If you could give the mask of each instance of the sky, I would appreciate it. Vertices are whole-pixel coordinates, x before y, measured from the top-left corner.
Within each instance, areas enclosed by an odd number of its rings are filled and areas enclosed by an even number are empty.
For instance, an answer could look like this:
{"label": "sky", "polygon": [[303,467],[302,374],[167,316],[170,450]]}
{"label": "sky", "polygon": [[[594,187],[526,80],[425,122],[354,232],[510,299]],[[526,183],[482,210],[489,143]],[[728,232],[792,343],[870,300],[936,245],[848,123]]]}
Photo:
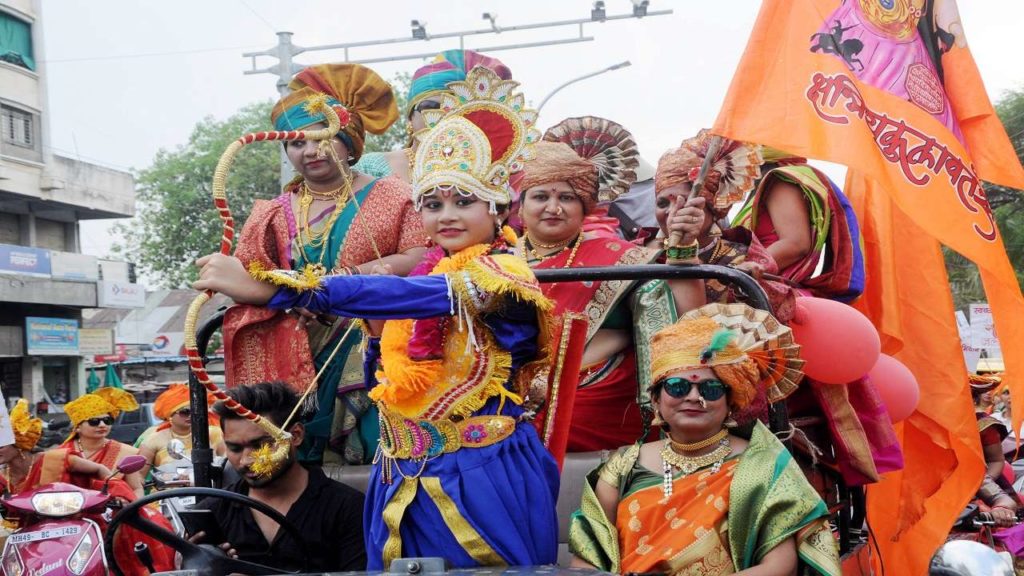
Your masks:
{"label": "sky", "polygon": [[[159,149],[172,150],[185,143],[195,124],[209,117],[225,119],[247,103],[277,97],[276,76],[268,74],[245,75],[252,62],[241,53],[269,49],[277,45],[276,31],[292,31],[294,45],[309,46],[410,37],[410,20],[419,19],[430,34],[487,28],[482,12],[496,14],[498,27],[590,17],[591,0],[410,1],[292,0],[177,0],[173,3],[120,0],[50,0],[42,3],[43,54],[37,53],[47,80],[50,146],[56,153],[123,170],[146,168]],[[760,7],[757,0],[721,0],[714,2],[651,0],[649,10],[674,10],[672,15],[586,24],[581,33],[594,41],[492,52],[510,67],[529,101],[536,105],[564,81],[628,60],[633,65],[576,83],[551,96],[538,121],[542,129],[570,116],[597,115],[617,121],[633,133],[643,157],[654,165],[662,152],[713,123]],[[1024,89],[1024,74],[1016,41],[1024,15],[1023,0],[962,0],[958,5],[970,47],[993,102],[1006,90]],[[474,49],[579,37],[580,28],[571,26],[466,37],[465,47]],[[433,53],[459,46],[458,39],[434,39],[350,50],[351,59]],[[107,230],[113,220],[82,223],[82,252],[107,256],[113,239]],[[425,59],[369,64],[385,78],[415,70]],[[344,60],[343,51],[311,51],[295,57],[304,65]],[[605,0],[608,15],[631,13],[631,0]],[[257,59],[258,69],[275,64],[274,58]]]}

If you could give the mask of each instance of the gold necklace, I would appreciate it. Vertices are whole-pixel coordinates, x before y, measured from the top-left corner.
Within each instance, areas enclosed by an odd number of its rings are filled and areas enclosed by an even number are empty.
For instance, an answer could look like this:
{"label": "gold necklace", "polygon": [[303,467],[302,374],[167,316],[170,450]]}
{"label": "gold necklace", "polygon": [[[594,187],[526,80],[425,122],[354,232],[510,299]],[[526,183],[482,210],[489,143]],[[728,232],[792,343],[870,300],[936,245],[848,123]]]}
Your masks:
{"label": "gold necklace", "polygon": [[716,465],[716,467],[720,467],[722,463],[731,452],[731,446],[727,439],[721,441],[719,447],[708,453],[700,456],[692,457],[680,454],[673,450],[670,441],[666,442],[661,452],[661,456],[665,467],[679,469],[683,475],[687,475],[710,465]]}
{"label": "gold necklace", "polygon": [[80,440],[81,439],[76,438],[74,442],[78,451],[82,454],[83,458],[89,459],[108,445],[110,441],[109,439],[105,439],[103,443],[96,449],[87,455],[85,450]]}
{"label": "gold necklace", "polygon": [[[528,234],[524,239],[523,245],[525,250],[528,250],[533,260],[541,261],[542,262],[558,255],[568,247],[568,242],[555,252],[544,256],[539,255],[534,248]],[[577,252],[582,242],[583,236],[582,232],[572,241],[572,247],[566,262],[562,268],[570,268],[574,261]],[[524,259],[526,259],[524,254]]]}
{"label": "gold necklace", "polygon": [[[347,173],[343,185],[333,191],[324,194],[335,201],[334,209],[319,231],[314,231],[310,222],[309,211],[314,199],[315,194],[304,181],[299,195],[300,217],[298,223],[298,241],[300,250],[306,263],[313,265],[314,273],[321,276],[327,272],[323,262],[326,252],[325,246],[328,240],[334,224],[351,197],[352,185],[352,174]],[[307,243],[311,249],[320,249],[320,254],[315,264],[305,251]]]}
{"label": "gold necklace", "polygon": [[529,234],[529,231],[525,231],[524,234],[527,239],[531,245],[545,249],[563,248],[569,245],[572,241],[572,239],[567,239],[567,240],[550,244],[544,244],[537,241]]}
{"label": "gold necklace", "polygon": [[689,443],[677,442],[669,437],[669,442],[674,450],[682,452],[691,452],[706,448],[725,439],[728,433],[724,428],[717,433],[703,440],[693,443]]}

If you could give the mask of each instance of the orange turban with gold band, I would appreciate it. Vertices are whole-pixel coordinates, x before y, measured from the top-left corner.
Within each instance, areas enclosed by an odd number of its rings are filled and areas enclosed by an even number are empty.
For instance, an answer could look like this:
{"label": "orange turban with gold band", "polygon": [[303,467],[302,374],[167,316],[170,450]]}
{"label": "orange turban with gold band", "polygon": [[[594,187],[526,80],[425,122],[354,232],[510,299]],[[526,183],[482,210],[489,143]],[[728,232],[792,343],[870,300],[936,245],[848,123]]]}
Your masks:
{"label": "orange turban with gold band", "polygon": [[740,303],[728,304],[709,304],[687,313],[676,323],[661,330],[652,338],[652,388],[658,387],[663,379],[677,373],[709,367],[729,389],[729,405],[734,410],[742,410],[763,390],[770,402],[780,401],[794,391],[803,376],[801,369],[804,363],[799,357],[799,345],[795,344],[791,330],[768,313]]}
{"label": "orange turban with gold band", "polygon": [[[165,391],[158,396],[154,403],[154,413],[159,419],[166,421],[158,426],[158,431],[170,427],[169,420],[175,413],[184,408],[190,407],[190,390],[188,384],[182,383],[171,383]],[[208,407],[216,401],[213,395],[207,391],[206,396]],[[214,414],[208,414],[209,423],[215,425],[220,421]]]}
{"label": "orange turban with gold band", "polygon": [[524,191],[533,187],[553,182],[564,181],[570,185],[583,204],[585,212],[589,212],[600,202],[609,202],[628,191],[631,184],[636,181],[636,169],[639,164],[639,154],[633,137],[624,127],[612,121],[592,116],[567,118],[548,130],[536,148],[536,157],[525,164],[520,190]]}
{"label": "orange turban with gold band", "polygon": [[302,129],[312,124],[325,121],[323,114],[315,114],[306,109],[306,103],[316,94],[326,94],[330,105],[337,108],[343,127],[339,135],[347,146],[352,157],[351,163],[357,162],[363,153],[365,133],[382,134],[398,119],[398,109],[391,86],[372,70],[359,64],[324,64],[306,68],[295,76],[288,85],[292,92],[279,100],[272,109],[271,120],[276,130],[286,131]]}
{"label": "orange turban with gold band", "polygon": [[[760,176],[761,154],[759,146],[723,139],[722,144],[714,158],[705,179],[701,195],[707,199],[707,205],[717,216],[724,216],[732,205],[744,199]],[[706,130],[701,130],[697,136],[683,141],[680,147],[665,153],[659,161],[655,176],[655,187],[656,193],[677,185],[695,181],[712,142],[717,137]]]}
{"label": "orange turban with gold band", "polygon": [[189,388],[187,384],[179,383],[173,383],[162,393],[157,397],[154,403],[154,414],[162,420],[169,420],[174,413],[183,408],[190,406]]}
{"label": "orange turban with gold band", "polygon": [[18,400],[15,406],[10,413],[10,421],[15,440],[14,445],[21,450],[32,450],[38,442],[42,434],[43,423],[41,419],[32,417],[29,412],[27,401],[23,398]]}
{"label": "orange turban with gold band", "polygon": [[65,404],[64,409],[72,423],[72,430],[69,440],[74,437],[77,432],[77,427],[83,422],[89,419],[109,415],[116,418],[123,411],[130,411],[137,410],[139,406],[133,395],[119,388],[103,387],[92,393],[83,395]]}

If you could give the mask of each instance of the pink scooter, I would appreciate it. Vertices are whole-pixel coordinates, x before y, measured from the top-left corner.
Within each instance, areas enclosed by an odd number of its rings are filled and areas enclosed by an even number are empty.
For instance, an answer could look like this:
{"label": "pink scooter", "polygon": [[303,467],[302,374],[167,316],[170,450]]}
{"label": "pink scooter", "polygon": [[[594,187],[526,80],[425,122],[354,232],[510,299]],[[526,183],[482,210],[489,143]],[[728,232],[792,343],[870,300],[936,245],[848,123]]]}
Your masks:
{"label": "pink scooter", "polygon": [[[105,575],[109,572],[103,548],[103,534],[100,526],[91,518],[105,513],[112,498],[108,491],[110,477],[101,490],[91,490],[60,482],[48,484],[32,490],[0,500],[7,514],[13,513],[22,519],[22,527],[7,538],[0,562],[0,574],[7,576],[82,576]],[[141,470],[147,461],[141,456],[130,456],[121,460],[115,473],[130,474]]]}

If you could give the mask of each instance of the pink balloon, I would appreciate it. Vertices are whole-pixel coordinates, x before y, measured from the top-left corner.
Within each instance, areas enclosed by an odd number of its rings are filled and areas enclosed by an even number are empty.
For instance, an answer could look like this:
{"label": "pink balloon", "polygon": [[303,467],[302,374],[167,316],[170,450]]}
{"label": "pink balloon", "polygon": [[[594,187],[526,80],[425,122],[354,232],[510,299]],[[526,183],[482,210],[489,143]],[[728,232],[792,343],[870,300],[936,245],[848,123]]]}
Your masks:
{"label": "pink balloon", "polygon": [[918,384],[913,374],[906,366],[896,359],[886,354],[881,354],[876,364],[870,371],[868,375],[885,404],[891,419],[895,423],[903,420],[910,416],[915,410],[920,398],[920,392]]}
{"label": "pink balloon", "polygon": [[790,325],[796,342],[802,347],[801,356],[806,363],[803,369],[807,376],[821,382],[831,384],[844,384],[858,379],[865,375],[877,362],[881,348],[879,335],[869,320],[861,313],[848,305],[831,300],[811,297],[797,298],[795,315]]}

